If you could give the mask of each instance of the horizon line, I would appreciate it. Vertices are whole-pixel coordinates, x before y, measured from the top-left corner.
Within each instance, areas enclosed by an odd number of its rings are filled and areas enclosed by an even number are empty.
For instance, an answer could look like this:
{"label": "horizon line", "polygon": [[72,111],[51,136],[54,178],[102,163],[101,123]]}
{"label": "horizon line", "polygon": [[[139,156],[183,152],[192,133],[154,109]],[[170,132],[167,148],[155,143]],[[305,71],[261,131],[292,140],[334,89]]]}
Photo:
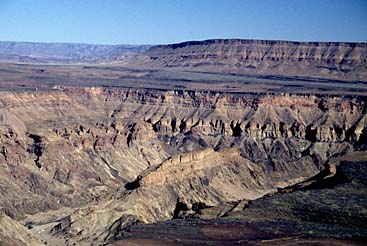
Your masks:
{"label": "horizon line", "polygon": [[232,40],[255,41],[262,41],[279,42],[302,43],[330,43],[363,44],[367,44],[367,40],[365,41],[329,41],[307,40],[298,40],[276,39],[270,39],[248,38],[237,38],[219,38],[197,39],[187,40],[175,42],[160,43],[152,44],[147,44],[141,43],[137,44],[131,43],[121,43],[111,44],[90,42],[84,42],[54,41],[27,41],[21,40],[23,41],[7,40],[0,40],[0,43],[13,43],[46,44],[64,44],[87,45],[91,45],[112,46],[152,46],[169,45],[186,43],[195,42],[200,42],[220,40],[222,41],[227,40]]}

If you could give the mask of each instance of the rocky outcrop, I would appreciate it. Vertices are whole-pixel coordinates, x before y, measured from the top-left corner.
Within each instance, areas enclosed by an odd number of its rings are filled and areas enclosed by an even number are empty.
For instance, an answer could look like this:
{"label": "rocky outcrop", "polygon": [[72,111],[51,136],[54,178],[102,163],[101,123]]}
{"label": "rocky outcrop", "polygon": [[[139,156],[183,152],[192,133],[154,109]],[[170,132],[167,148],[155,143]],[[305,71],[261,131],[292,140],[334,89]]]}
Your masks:
{"label": "rocky outcrop", "polygon": [[[249,161],[242,157],[237,149],[224,149],[218,152],[210,149],[175,156],[165,161],[157,167],[143,172],[134,182],[128,184],[126,189],[121,189],[113,199],[103,204],[79,210],[64,219],[55,227],[54,234],[66,234],[70,243],[89,244],[97,242],[115,240],[121,238],[129,227],[137,222],[151,223],[157,221],[175,218],[184,207],[188,210],[196,211],[202,207],[210,207],[217,206],[226,202],[244,199],[255,199],[267,193],[276,191],[276,187],[284,185],[265,168]],[[287,182],[292,183],[301,178],[296,174],[291,181],[289,178]]]}
{"label": "rocky outcrop", "polygon": [[0,137],[0,173],[4,178],[0,180],[0,207],[13,218],[20,219],[26,215],[66,207],[86,207],[66,216],[53,231],[53,236],[67,235],[69,244],[87,244],[104,242],[120,238],[131,224],[141,222],[152,222],[169,219],[184,214],[190,215],[201,208],[213,207],[241,200],[251,200],[306,179],[318,173],[329,159],[364,147],[366,127],[366,101],[364,97],[328,97],[309,94],[230,94],[218,92],[192,91],[157,91],[65,87],[58,90],[31,92],[1,92],[2,122]]}
{"label": "rocky outcrop", "polygon": [[9,130],[9,134],[14,134],[18,136],[20,138],[25,138],[26,128],[24,124],[19,118],[12,114],[5,108],[1,108],[0,111],[0,127],[2,128],[2,132],[3,131]]}
{"label": "rocky outcrop", "polygon": [[[72,95],[67,93],[39,93],[33,94],[23,93],[4,93],[0,100],[3,107],[12,111],[7,115],[17,115],[18,121],[6,121],[0,136],[0,170],[4,178],[0,182],[0,188],[1,198],[0,205],[8,215],[18,219],[24,216],[25,212],[30,214],[60,208],[64,206],[77,206],[101,200],[109,196],[111,192],[125,183],[135,179],[137,175],[149,165],[159,164],[168,157],[168,153],[162,149],[156,137],[147,133],[155,134],[150,125],[143,121],[133,122],[126,120],[117,121],[110,117],[113,107],[109,110],[95,108],[92,100],[88,102],[90,94],[78,101],[83,94],[76,91]],[[128,134],[131,134],[132,143],[128,145]],[[129,129],[131,124],[136,124],[134,130]],[[114,101],[116,107],[122,102]],[[90,93],[97,93],[92,89]],[[95,99],[100,95],[96,94]]]}
{"label": "rocky outcrop", "polygon": [[4,246],[8,245],[21,246],[40,246],[45,244],[40,240],[35,237],[28,229],[16,221],[10,218],[1,212],[0,213],[0,245],[4,245]]}
{"label": "rocky outcrop", "polygon": [[[365,176],[367,169],[366,157],[365,153],[354,153],[346,156],[344,160],[332,164],[322,172],[308,180],[299,184],[287,188],[272,196],[266,196],[246,206],[246,209],[241,209],[237,211],[227,213],[228,217],[249,221],[253,226],[267,228],[266,231],[277,231],[289,235],[301,233],[308,236],[336,238],[344,238],[353,239],[357,241],[365,241],[367,228],[364,222],[366,218],[366,180]],[[279,220],[283,223],[274,223]],[[290,228],[289,224],[293,224]]]}
{"label": "rocky outcrop", "polygon": [[112,242],[113,245],[128,245],[136,243],[169,245],[174,244],[191,244],[232,245],[236,244],[255,245],[297,245],[301,244],[310,245],[361,245],[366,239],[367,228],[364,222],[366,218],[366,188],[367,156],[365,152],[353,152],[341,157],[332,158],[329,163],[320,173],[304,181],[267,195],[254,201],[243,200],[221,204],[217,206],[208,206],[202,203],[195,203],[191,207],[178,199],[175,211],[175,218],[190,218],[167,220],[150,224],[134,224],[126,231],[121,241]]}

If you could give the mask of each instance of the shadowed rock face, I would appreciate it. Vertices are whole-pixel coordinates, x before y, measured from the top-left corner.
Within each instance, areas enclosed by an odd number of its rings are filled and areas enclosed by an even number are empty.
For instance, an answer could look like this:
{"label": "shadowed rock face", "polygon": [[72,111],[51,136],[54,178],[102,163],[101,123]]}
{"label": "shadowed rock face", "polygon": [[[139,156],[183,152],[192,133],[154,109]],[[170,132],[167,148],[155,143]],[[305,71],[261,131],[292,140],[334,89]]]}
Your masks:
{"label": "shadowed rock face", "polygon": [[42,211],[95,204],[73,212],[51,231],[54,236],[67,235],[68,242],[83,243],[100,242],[113,240],[123,237],[125,229],[137,222],[152,222],[169,219],[178,216],[188,216],[201,208],[212,207],[240,200],[252,200],[283,187],[300,182],[318,173],[329,158],[363,148],[364,134],[366,126],[366,101],[362,98],[321,98],[311,95],[235,95],[218,93],[173,91],[159,92],[94,88],[66,88],[60,91],[25,93],[2,92],[0,103],[7,112],[2,114],[1,139],[1,194],[0,203],[3,210],[14,218],[21,218],[26,214],[35,214]]}
{"label": "shadowed rock face", "polygon": [[175,44],[154,46],[145,52],[141,58],[133,64],[140,66],[144,65],[157,68],[167,68],[202,71],[230,72],[234,73],[287,76],[314,77],[320,77],[332,79],[365,80],[367,73],[367,47],[365,43],[344,43],[322,42],[301,42],[279,41],[253,40],[229,39],[219,40],[194,41]]}

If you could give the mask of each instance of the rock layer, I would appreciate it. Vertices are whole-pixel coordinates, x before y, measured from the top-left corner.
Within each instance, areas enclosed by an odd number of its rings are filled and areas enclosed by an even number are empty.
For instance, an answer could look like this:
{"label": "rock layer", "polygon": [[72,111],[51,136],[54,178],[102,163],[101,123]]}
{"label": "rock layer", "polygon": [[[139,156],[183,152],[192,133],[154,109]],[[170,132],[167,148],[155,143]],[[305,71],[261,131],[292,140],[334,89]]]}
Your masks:
{"label": "rock layer", "polygon": [[275,190],[301,181],[317,173],[329,159],[364,147],[366,127],[366,100],[362,97],[319,97],[315,95],[228,94],[197,91],[174,91],[156,92],[95,88],[70,88],[49,92],[2,93],[0,102],[3,107],[1,145],[1,171],[6,179],[1,181],[1,200],[2,209],[14,218],[21,218],[27,213],[35,213],[69,206],[76,207],[92,204],[96,204],[79,210],[64,219],[52,232],[57,236],[61,233],[68,235],[70,244],[110,241],[121,237],[130,225],[137,222],[153,222],[193,213],[199,207],[209,207],[244,199],[251,200]]}
{"label": "rock layer", "polygon": [[[281,215],[297,218],[295,211],[305,210],[301,217],[310,220],[298,228],[310,230],[307,223],[316,219],[309,214],[318,211],[318,217],[329,222],[341,216],[341,222],[353,227],[353,208],[340,213],[332,209],[343,204],[338,195],[346,196],[349,186],[354,189],[348,202],[364,208],[364,200],[357,197],[365,191],[360,173],[353,186],[341,184],[334,192],[323,187],[344,180],[340,175],[340,168],[332,163],[337,158],[349,157],[353,162],[359,154],[364,155],[367,149],[366,82],[366,43],[307,43],[276,41],[238,40],[208,40],[153,47],[140,55],[125,53],[117,47],[99,47],[84,45],[35,45],[24,57],[12,53],[12,48],[5,45],[11,59],[66,62],[96,62],[117,60],[132,55],[134,59],[125,60],[124,65],[61,65],[1,64],[0,78],[0,210],[6,214],[0,218],[0,240],[4,234],[6,243],[20,244],[29,238],[30,242],[38,243],[15,220],[21,221],[43,240],[54,245],[101,245],[126,237],[136,224],[151,223],[179,218],[199,218],[210,219],[234,215],[253,217],[242,209],[251,206],[258,220],[257,208],[267,204],[270,211],[260,211],[266,215],[273,214],[272,203],[280,203]],[[311,188],[316,190],[308,193],[317,198],[319,194],[338,203],[323,216],[324,207],[315,198],[309,202],[313,207],[309,209],[302,192]],[[283,238],[274,231],[265,235],[247,224],[243,227],[264,238]],[[341,175],[357,174],[356,168],[364,172],[364,165],[345,166],[348,170]],[[32,50],[41,46],[45,56],[35,58]],[[359,228],[365,216],[364,210],[355,217]],[[208,229],[205,233],[216,235],[220,227]],[[303,201],[295,203],[298,210],[289,209],[293,199]],[[282,209],[283,196],[290,198]],[[56,57],[47,56],[56,51]]]}
{"label": "rock layer", "polygon": [[358,80],[365,81],[367,73],[366,62],[367,64],[367,47],[366,43],[346,43],[324,42],[302,42],[255,40],[227,39],[213,39],[215,40],[193,41],[175,44],[154,46],[145,52],[141,58],[136,61],[130,62],[138,66],[147,66],[158,68],[169,68],[189,70],[226,72],[248,74],[287,76],[312,77],[335,79]]}

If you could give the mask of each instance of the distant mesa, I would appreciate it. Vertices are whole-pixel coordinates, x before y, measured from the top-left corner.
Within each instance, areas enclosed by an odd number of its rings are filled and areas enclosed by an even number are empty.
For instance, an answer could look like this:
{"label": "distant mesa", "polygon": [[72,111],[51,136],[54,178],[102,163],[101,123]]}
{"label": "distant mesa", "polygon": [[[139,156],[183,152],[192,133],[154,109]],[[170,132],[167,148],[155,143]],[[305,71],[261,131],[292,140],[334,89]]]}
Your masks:
{"label": "distant mesa", "polygon": [[134,60],[132,64],[143,67],[164,68],[195,71],[221,72],[241,74],[248,74],[288,76],[314,77],[332,79],[359,80],[365,81],[367,76],[367,43],[327,42],[303,42],[260,40],[230,39],[212,39],[214,40],[196,41],[192,41],[174,44],[153,46]]}

